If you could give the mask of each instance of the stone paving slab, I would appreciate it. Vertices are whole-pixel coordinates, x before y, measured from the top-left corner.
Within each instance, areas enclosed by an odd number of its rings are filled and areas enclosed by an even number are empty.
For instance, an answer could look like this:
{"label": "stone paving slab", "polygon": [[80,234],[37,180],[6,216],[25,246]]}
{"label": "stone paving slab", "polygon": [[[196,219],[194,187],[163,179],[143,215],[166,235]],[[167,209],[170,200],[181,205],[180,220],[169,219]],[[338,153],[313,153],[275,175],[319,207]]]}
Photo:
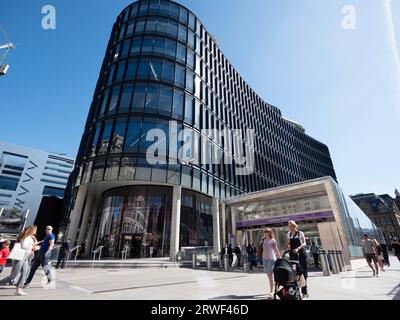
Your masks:
{"label": "stone paving slab", "polygon": [[[266,275],[260,270],[245,274],[241,271],[231,272],[196,270],[183,268],[179,269],[125,269],[121,270],[111,269],[85,269],[72,269],[56,270],[55,288],[43,288],[42,282],[45,278],[41,270],[37,272],[30,288],[25,290],[29,294],[24,297],[12,296],[16,288],[9,286],[0,287],[0,300],[9,299],[18,300],[39,299],[62,300],[199,300],[219,299],[230,300],[266,300],[268,285]],[[363,260],[357,261],[353,266],[353,271],[327,277],[323,277],[322,272],[310,272],[308,283],[310,290],[310,300],[400,300],[400,262],[392,256],[391,260],[392,266],[386,272],[382,272],[379,278],[372,276],[372,272]],[[7,267],[1,275],[6,276],[11,271]]]}

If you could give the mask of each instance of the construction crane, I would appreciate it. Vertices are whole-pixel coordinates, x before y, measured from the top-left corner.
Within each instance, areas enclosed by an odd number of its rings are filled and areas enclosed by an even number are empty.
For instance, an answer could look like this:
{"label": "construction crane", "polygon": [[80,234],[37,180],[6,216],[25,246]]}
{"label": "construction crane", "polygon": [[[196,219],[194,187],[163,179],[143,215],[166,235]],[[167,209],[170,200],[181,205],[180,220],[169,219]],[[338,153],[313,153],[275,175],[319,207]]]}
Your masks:
{"label": "construction crane", "polygon": [[1,31],[8,42],[9,43],[7,43],[3,45],[0,42],[0,76],[4,76],[7,72],[9,68],[9,65],[7,64],[3,64],[3,62],[5,59],[7,55],[10,50],[15,50],[15,45],[9,41],[9,39],[6,32],[4,30],[0,24],[0,31]]}

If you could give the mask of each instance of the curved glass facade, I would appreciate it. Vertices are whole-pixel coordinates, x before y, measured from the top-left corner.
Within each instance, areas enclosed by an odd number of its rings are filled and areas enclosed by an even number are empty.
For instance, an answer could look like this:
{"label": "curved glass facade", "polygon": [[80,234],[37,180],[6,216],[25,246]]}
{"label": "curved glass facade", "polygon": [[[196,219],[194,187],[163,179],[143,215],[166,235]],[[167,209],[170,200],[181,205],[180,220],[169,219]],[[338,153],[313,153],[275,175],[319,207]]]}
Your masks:
{"label": "curved glass facade", "polygon": [[[126,242],[131,242],[130,257],[148,257],[148,248],[153,247],[155,256],[166,256],[169,231],[174,233],[171,237],[171,252],[176,252],[178,246],[195,246],[215,243],[220,234],[213,228],[220,228],[221,217],[212,217],[212,201],[250,192],[267,189],[324,176],[336,177],[327,147],[305,134],[299,126],[283,118],[279,109],[265,102],[252,90],[218,48],[215,40],[192,12],[177,3],[166,0],[142,0],[129,5],[118,17],[113,27],[77,157],[76,169],[69,180],[69,196],[66,207],[65,224],[69,223],[70,212],[74,212],[71,234],[80,240],[91,239],[93,249],[98,243],[107,247],[106,254],[116,258]],[[162,226],[169,230],[161,236],[160,226],[149,220],[146,227],[138,216],[124,221],[124,216],[133,202],[154,209],[153,202],[159,203],[160,192],[169,196],[174,193],[173,201],[180,204],[173,228],[167,223]],[[109,195],[108,189],[133,184],[147,185],[142,191],[133,186]],[[153,128],[163,132],[164,136],[151,136]],[[237,174],[237,168],[248,169],[248,175]],[[172,210],[171,204],[165,201],[166,215]],[[254,136],[240,135],[238,130],[245,133],[251,130]],[[148,243],[146,234],[150,234],[155,243]],[[161,192],[157,184],[172,190]],[[218,203],[214,202],[214,212],[218,211]],[[98,201],[103,201],[102,207],[98,208]],[[157,149],[148,152],[157,143]],[[126,228],[134,228],[126,234]]]}
{"label": "curved glass facade", "polygon": [[[264,102],[245,82],[220,51],[212,37],[194,15],[185,8],[172,1],[138,1],[127,7],[120,15],[114,25],[78,156],[78,165],[83,166],[83,173],[80,178],[79,184],[99,181],[130,180],[164,182],[184,186],[203,193],[220,198],[269,188],[328,175],[336,179],[328,149],[326,146],[306,135],[295,125],[282,117],[279,109]],[[241,139],[242,144],[254,151],[255,168],[253,173],[247,176],[237,176],[233,168],[241,162],[223,145],[213,145],[215,152],[233,160],[232,164],[199,164],[183,165],[169,159],[169,145],[159,152],[166,154],[166,163],[152,167],[146,162],[146,149],[153,143],[146,140],[147,132],[156,127],[168,133],[170,120],[177,121],[178,131],[187,128],[194,129],[194,139],[200,139],[202,129],[235,130],[255,129],[254,145],[250,146],[246,139]],[[199,157],[207,153],[209,147],[199,144]],[[184,143],[178,142],[178,148]]]}
{"label": "curved glass facade", "polygon": [[103,255],[107,257],[120,257],[120,253],[124,248],[128,248],[127,258],[142,258],[150,256],[150,248],[152,248],[152,257],[159,257],[169,256],[170,245],[171,217],[171,202],[172,192],[171,188],[165,187],[134,186],[115,189],[106,192],[103,196],[103,203],[101,211],[101,218],[96,229],[98,233],[97,238],[97,246],[103,245]]}

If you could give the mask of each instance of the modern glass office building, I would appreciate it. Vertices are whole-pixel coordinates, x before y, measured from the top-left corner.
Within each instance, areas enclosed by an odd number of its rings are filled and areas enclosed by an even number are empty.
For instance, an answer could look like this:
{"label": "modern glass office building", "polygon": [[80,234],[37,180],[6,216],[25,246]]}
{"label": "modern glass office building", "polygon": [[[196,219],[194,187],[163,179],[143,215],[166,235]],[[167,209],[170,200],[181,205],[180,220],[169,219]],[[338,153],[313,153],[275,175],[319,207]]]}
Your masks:
{"label": "modern glass office building", "polygon": [[[308,136],[300,126],[284,118],[278,108],[265,102],[252,90],[222,53],[215,40],[192,12],[175,2],[163,0],[144,0],[135,2],[123,10],[114,24],[94,94],[77,158],[76,168],[69,183],[69,199],[65,212],[65,223],[69,237],[79,244],[86,241],[88,250],[103,244],[107,255],[117,258],[125,245],[130,248],[129,257],[147,257],[151,247],[154,255],[174,257],[179,247],[202,245],[206,240],[209,245],[220,246],[220,234],[219,199],[272,188],[324,176],[336,177],[327,146]],[[156,137],[149,132],[153,129],[160,129],[166,135]],[[238,174],[238,168],[247,169],[247,174]],[[151,149],[156,142],[157,148]]]}
{"label": "modern glass office building", "polygon": [[20,221],[27,214],[26,225],[33,224],[37,216],[40,206],[43,197],[55,197],[63,199],[69,176],[74,168],[74,160],[63,155],[58,154],[15,145],[0,141],[0,232],[9,233],[8,228],[2,224],[2,218],[8,220],[7,216],[14,218],[20,217]]}

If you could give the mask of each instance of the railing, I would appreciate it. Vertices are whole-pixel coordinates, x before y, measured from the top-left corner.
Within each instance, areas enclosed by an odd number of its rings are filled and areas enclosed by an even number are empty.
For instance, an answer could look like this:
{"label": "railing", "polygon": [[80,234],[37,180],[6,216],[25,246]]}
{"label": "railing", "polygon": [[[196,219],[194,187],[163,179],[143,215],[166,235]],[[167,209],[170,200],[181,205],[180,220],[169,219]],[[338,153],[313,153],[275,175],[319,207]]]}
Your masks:
{"label": "railing", "polygon": [[94,254],[93,256],[92,269],[94,266],[94,262],[96,258],[97,253],[99,253],[98,261],[99,260],[101,259],[102,248],[103,250],[104,246],[99,246],[98,248],[91,252]]}
{"label": "railing", "polygon": [[123,266],[127,259],[128,248],[126,247],[125,249],[121,251],[122,260],[121,264],[121,268],[122,270]]}
{"label": "railing", "polygon": [[189,262],[192,266],[195,262],[196,266],[202,265],[207,266],[207,259],[208,255],[211,255],[211,261],[219,261],[219,254],[214,253],[218,250],[216,247],[208,246],[200,246],[198,247],[182,247],[180,251],[176,254],[176,261],[186,263],[184,264],[189,264]]}
{"label": "railing", "polygon": [[49,254],[49,263],[53,262],[58,260],[59,253],[60,247],[61,249],[61,245],[54,245]]}
{"label": "railing", "polygon": [[74,260],[76,261],[78,254],[80,250],[81,246],[78,245],[78,246],[73,247],[68,253],[67,255],[66,268],[68,268],[68,262],[71,255],[75,250],[75,255]]}

